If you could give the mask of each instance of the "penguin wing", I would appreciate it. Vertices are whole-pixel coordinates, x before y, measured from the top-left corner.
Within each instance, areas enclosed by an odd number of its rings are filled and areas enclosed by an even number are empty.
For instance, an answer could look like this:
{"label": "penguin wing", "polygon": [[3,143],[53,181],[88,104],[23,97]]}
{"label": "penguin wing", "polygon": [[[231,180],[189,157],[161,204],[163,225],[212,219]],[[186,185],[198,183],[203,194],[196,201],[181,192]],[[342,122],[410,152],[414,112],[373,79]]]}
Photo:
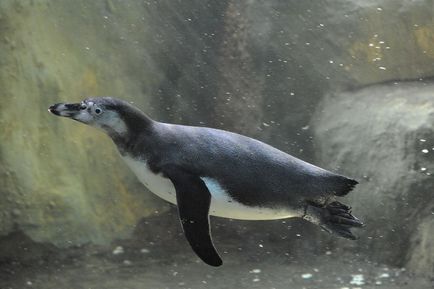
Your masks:
{"label": "penguin wing", "polygon": [[181,170],[171,168],[169,172],[166,172],[167,177],[171,180],[174,185],[176,192],[176,196],[179,216],[184,233],[190,245],[195,253],[207,264],[213,266],[218,266],[222,265],[222,261],[213,244],[210,233],[209,216],[209,211],[211,200],[211,195],[206,185],[199,177]]}

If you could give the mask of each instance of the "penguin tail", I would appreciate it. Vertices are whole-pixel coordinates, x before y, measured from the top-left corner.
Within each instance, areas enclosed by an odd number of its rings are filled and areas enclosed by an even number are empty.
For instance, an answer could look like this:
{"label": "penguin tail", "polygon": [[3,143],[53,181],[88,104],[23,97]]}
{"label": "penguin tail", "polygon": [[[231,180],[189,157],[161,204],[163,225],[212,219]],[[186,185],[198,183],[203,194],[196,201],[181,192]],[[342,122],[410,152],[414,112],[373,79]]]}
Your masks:
{"label": "penguin tail", "polygon": [[325,206],[319,206],[311,203],[306,206],[305,211],[303,218],[304,219],[318,225],[327,232],[335,234],[339,236],[348,239],[355,240],[358,238],[349,230],[352,228],[359,228],[364,226],[363,222],[353,215],[352,216],[351,208],[339,202],[335,201]]}
{"label": "penguin tail", "polygon": [[334,195],[339,196],[344,196],[351,192],[358,183],[356,180],[352,179],[342,176],[337,176],[333,178],[332,177],[331,184],[332,182],[333,191]]}

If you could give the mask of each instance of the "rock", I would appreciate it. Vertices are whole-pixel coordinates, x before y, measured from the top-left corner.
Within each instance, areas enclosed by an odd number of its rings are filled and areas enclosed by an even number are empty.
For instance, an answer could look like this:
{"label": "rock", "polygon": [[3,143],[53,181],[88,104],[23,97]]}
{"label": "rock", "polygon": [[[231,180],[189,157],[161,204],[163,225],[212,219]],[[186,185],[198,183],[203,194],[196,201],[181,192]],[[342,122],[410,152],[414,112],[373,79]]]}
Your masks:
{"label": "rock", "polygon": [[113,255],[117,255],[125,253],[124,252],[124,250],[122,246],[117,246],[112,252]]}
{"label": "rock", "polygon": [[408,259],[407,266],[415,273],[421,274],[432,278],[434,275],[434,217],[433,219],[434,211],[434,205],[432,208],[431,215],[422,220],[417,227],[416,230],[411,238],[411,246],[409,252],[407,256]]}
{"label": "rock", "polygon": [[49,260],[52,261],[54,256],[60,257],[62,255],[62,251],[57,248],[50,243],[39,243],[34,241],[21,231],[13,230],[6,236],[0,236],[0,260],[2,260],[3,264],[23,264],[28,265],[37,262],[44,262]]}
{"label": "rock", "polygon": [[[2,89],[2,102],[0,106],[0,173],[1,193],[4,199],[12,202],[0,202],[0,209],[4,214],[0,221],[0,236],[9,234],[16,226],[35,241],[52,243],[58,246],[68,246],[90,242],[108,245],[114,238],[128,237],[138,220],[151,214],[156,210],[163,212],[167,209],[166,205],[146,191],[120,159],[110,139],[101,133],[73,122],[54,118],[47,111],[47,107],[53,103],[64,101],[77,101],[88,95],[117,95],[129,100],[136,96],[136,102],[140,107],[149,102],[149,97],[142,94],[143,86],[157,87],[159,78],[153,71],[147,78],[142,72],[146,63],[138,64],[144,52],[133,47],[133,41],[140,41],[142,48],[152,34],[137,28],[131,28],[132,23],[142,23],[145,7],[136,3],[137,7],[123,8],[115,11],[117,19],[108,22],[103,16],[105,10],[103,1],[97,3],[60,1],[49,6],[39,3],[32,6],[22,3],[18,13],[14,5],[17,1],[0,1],[1,17],[0,44],[0,85]],[[7,49],[13,40],[16,44],[14,51]],[[120,36],[124,36],[126,41],[118,41]],[[104,40],[94,35],[105,35]]]}
{"label": "rock", "polygon": [[[217,50],[220,56],[217,63],[214,58],[208,60],[220,70],[217,75],[207,66],[200,67],[204,79],[210,89],[199,89],[192,101],[205,107],[209,117],[202,117],[203,121],[214,126],[227,128],[258,137],[307,160],[312,161],[313,150],[309,130],[302,130],[309,123],[317,103],[326,93],[338,89],[351,89],[386,81],[428,78],[434,75],[433,29],[432,22],[432,5],[423,0],[406,2],[390,0],[368,1],[345,0],[307,1],[229,1],[224,11],[225,18],[219,24],[225,28],[215,36],[222,39],[220,46],[213,43],[208,53]],[[190,115],[191,107],[184,104],[193,97],[183,93],[184,97],[178,100],[178,115]],[[191,90],[200,85],[185,75],[183,79],[190,82]],[[216,88],[211,88],[216,85],[213,76],[220,80]],[[191,70],[182,70],[180,74],[189,74]],[[213,105],[205,104],[204,99]],[[262,123],[271,124],[268,128]]]}
{"label": "rock", "polygon": [[[432,7],[424,0],[407,2],[388,0],[371,1],[343,0],[328,0],[292,3],[281,1],[254,1],[248,8],[249,19],[257,19],[251,25],[252,44],[270,55],[268,67],[281,67],[279,76],[275,75],[274,80],[279,77],[283,80],[288,76],[296,79],[287,79],[291,82],[300,82],[296,89],[306,83],[300,78],[306,76],[310,81],[316,78],[325,80],[322,86],[341,84],[345,87],[352,87],[399,79],[415,79],[432,76],[434,69],[431,64],[434,57],[434,51],[431,44],[434,33],[431,19]],[[408,41],[403,42],[401,37],[397,37],[396,30]]]}
{"label": "rock", "polygon": [[141,250],[140,248],[140,253],[146,254],[150,253],[150,250],[146,248],[142,248]]}
{"label": "rock", "polygon": [[[434,112],[434,103],[432,96],[434,85],[421,82],[406,83],[378,85],[355,91],[339,93],[327,96],[319,107],[313,121],[314,140],[319,164],[328,169],[356,178],[360,183],[345,202],[351,205],[355,214],[365,221],[367,226],[358,232],[362,237],[360,241],[351,243],[339,243],[343,246],[352,246],[375,259],[401,266],[405,264],[406,256],[413,256],[414,252],[433,252],[434,234],[428,234],[432,227],[421,223],[432,217],[431,213],[434,206],[432,195],[432,180],[434,172],[434,126],[432,119]],[[427,258],[412,259],[410,264],[413,268],[426,266],[432,268]],[[411,240],[425,240],[419,244]]]}
{"label": "rock", "polygon": [[21,211],[18,209],[13,209],[12,211],[12,215],[15,217],[19,217],[21,215]]}

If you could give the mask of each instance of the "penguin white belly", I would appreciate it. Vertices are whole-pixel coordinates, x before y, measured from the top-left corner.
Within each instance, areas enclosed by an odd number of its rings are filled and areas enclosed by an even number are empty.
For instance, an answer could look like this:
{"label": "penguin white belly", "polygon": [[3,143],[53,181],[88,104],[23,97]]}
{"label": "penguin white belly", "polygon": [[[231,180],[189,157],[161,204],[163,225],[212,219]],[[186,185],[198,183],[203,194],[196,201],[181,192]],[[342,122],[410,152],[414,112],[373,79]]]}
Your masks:
{"label": "penguin white belly", "polygon": [[[300,212],[288,210],[277,210],[268,208],[247,206],[240,203],[233,199],[219,184],[216,180],[206,177],[200,177],[205,183],[212,196],[209,214],[215,216],[237,219],[248,220],[269,220],[287,218],[300,216]],[[122,157],[141,182],[153,193],[163,199],[173,204],[176,204],[176,193],[174,185],[169,179],[164,177],[160,174],[154,174],[149,168],[146,161],[137,160],[130,157]]]}

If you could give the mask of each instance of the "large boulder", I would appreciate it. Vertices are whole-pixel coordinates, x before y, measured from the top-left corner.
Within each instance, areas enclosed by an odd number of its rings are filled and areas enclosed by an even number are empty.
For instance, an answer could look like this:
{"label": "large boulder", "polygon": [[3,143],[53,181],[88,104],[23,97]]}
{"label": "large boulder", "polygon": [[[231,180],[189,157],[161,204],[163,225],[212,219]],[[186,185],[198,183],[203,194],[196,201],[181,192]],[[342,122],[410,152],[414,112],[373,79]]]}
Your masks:
{"label": "large boulder", "polygon": [[374,258],[397,265],[404,265],[409,258],[409,266],[414,269],[421,268],[432,272],[433,266],[431,257],[419,258],[427,253],[432,252],[434,239],[432,224],[434,208],[434,200],[432,196],[432,189],[434,169],[434,127],[433,123],[434,109],[433,93],[434,85],[420,82],[378,85],[355,91],[332,94],[325,98],[318,109],[313,122],[314,140],[318,161],[324,167],[353,177],[361,181],[355,191],[349,194],[347,202],[353,206],[354,213],[366,221],[367,227],[360,231],[362,239],[352,245]]}

